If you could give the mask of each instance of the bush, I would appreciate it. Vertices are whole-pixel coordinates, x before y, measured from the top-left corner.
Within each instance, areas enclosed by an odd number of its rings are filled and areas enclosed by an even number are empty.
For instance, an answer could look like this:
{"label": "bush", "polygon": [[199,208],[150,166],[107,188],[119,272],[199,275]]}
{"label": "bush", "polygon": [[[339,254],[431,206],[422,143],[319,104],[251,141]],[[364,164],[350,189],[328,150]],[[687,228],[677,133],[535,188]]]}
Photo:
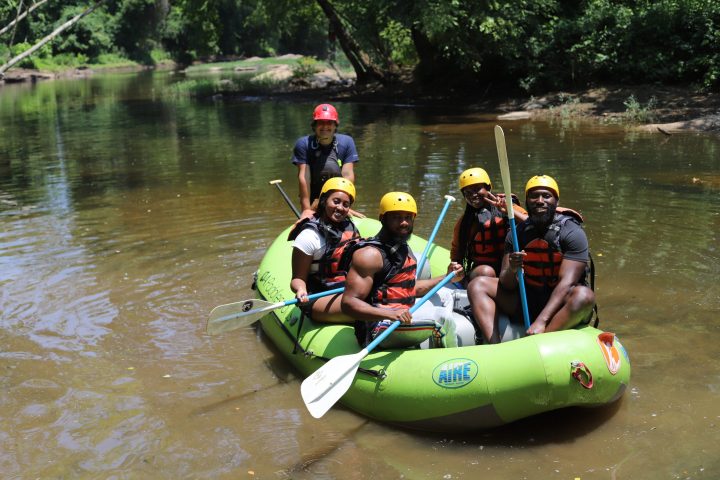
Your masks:
{"label": "bush", "polygon": [[320,70],[319,62],[313,57],[304,57],[299,59],[296,66],[292,68],[292,76],[293,80],[302,80],[307,81],[316,73]]}
{"label": "bush", "polygon": [[650,98],[646,105],[643,106],[636,98],[633,94],[624,102],[625,108],[626,106],[625,118],[631,122],[636,123],[649,123],[654,121],[656,117],[654,111],[656,107],[657,101],[654,96]]}

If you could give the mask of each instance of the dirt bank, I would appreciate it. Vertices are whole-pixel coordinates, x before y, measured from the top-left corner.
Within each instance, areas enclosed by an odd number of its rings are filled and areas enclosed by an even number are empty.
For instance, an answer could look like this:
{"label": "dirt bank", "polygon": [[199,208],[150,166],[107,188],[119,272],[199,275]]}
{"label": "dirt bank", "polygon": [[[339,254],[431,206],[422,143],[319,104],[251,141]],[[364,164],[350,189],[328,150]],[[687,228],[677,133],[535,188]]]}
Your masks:
{"label": "dirt bank", "polygon": [[500,119],[546,119],[556,117],[579,118],[606,123],[621,123],[631,128],[665,134],[683,131],[693,131],[720,132],[720,93],[700,92],[692,88],[658,86],[654,85],[636,85],[632,86],[606,86],[574,91],[551,92],[537,96],[518,96],[510,98],[488,98],[458,93],[427,95],[417,92],[413,95],[411,89],[390,92],[385,89],[351,94],[339,92],[337,97],[365,101],[391,101],[397,103],[435,104],[440,103],[481,111],[498,111]]}
{"label": "dirt bank", "polygon": [[667,134],[687,130],[720,132],[720,94],[707,92],[701,93],[689,88],[671,87],[662,87],[651,85],[639,85],[637,86],[619,86],[595,88],[573,93],[561,92],[546,95],[536,99],[532,99],[524,104],[526,110],[534,117],[546,117],[556,115],[569,115],[592,118],[605,122],[620,122],[632,125],[639,129]]}

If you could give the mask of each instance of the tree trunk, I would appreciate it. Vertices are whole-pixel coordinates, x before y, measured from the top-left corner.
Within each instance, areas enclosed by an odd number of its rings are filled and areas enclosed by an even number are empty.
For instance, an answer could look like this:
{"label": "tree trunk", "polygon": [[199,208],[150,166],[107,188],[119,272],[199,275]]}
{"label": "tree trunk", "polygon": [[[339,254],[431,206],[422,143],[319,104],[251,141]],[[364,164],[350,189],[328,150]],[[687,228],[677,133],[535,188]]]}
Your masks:
{"label": "tree trunk", "polygon": [[428,37],[416,26],[411,27],[411,36],[419,60],[416,69],[417,76],[422,83],[426,82],[433,72],[437,73],[438,61],[438,54],[437,50]]}
{"label": "tree trunk", "polygon": [[0,29],[0,35],[5,33],[17,23],[27,16],[31,12],[46,2],[48,0],[42,0],[37,2],[31,6],[21,14],[14,20],[6,26]]}
{"label": "tree trunk", "polygon": [[357,42],[344,27],[337,13],[328,0],[316,0],[328,19],[331,27],[348,59],[352,65],[356,73],[358,85],[366,84],[372,81],[378,81],[382,83],[386,81],[385,74],[371,60],[369,56],[365,53]]}
{"label": "tree trunk", "polygon": [[32,54],[55,37],[87,15],[97,8],[104,0],[99,0],[98,2],[81,13],[77,15],[56,29],[50,34],[45,37],[29,49],[13,58],[9,61],[0,67],[0,79],[4,77],[4,72],[16,64]]}

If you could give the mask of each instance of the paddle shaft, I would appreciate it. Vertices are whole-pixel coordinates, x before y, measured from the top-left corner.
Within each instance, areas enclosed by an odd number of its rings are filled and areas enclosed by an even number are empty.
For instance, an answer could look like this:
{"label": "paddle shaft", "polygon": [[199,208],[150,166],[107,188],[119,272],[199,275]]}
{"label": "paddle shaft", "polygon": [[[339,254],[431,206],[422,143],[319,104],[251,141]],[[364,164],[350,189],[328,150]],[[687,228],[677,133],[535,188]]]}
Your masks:
{"label": "paddle shaft", "polygon": [[419,262],[417,268],[417,275],[420,275],[427,259],[427,255],[429,251],[430,247],[433,242],[441,224],[445,216],[450,205],[456,199],[449,195],[445,195],[446,201],[444,206],[440,214],[432,232],[423,251]]}
{"label": "paddle shaft", "polygon": [[[335,357],[304,380],[301,385],[301,393],[306,406],[313,417],[320,418],[345,394],[352,384],[360,364],[367,355],[400,325],[400,321],[396,321],[368,345],[357,353]],[[442,287],[452,279],[455,273],[451,272],[439,283],[411,307],[410,312],[414,312]]]}
{"label": "paddle shaft", "polygon": [[[208,334],[213,335],[230,331],[247,326],[262,318],[266,313],[279,308],[297,303],[297,299],[289,300],[266,305],[252,310],[244,311],[248,302],[259,302],[268,303],[261,300],[247,300],[217,307],[211,312],[206,329]],[[308,301],[327,296],[344,292],[344,287],[327,291],[316,293],[308,296]]]}
{"label": "paddle shaft", "polygon": [[[508,216],[511,230],[511,235],[514,252],[520,251],[518,242],[512,201],[510,172],[504,133],[500,125],[495,125],[495,133],[496,145],[500,163],[501,174],[505,193]],[[524,280],[524,273],[522,268],[517,270],[518,284],[521,300],[524,323],[527,330],[530,326],[530,322],[527,298]]]}
{"label": "paddle shaft", "polygon": [[[224,316],[217,319],[214,321],[223,321],[246,316],[258,313],[262,313],[286,306],[298,303],[299,299],[295,298],[293,299],[277,303],[257,309],[246,312],[241,312]],[[313,294],[307,296],[308,301],[309,301],[326,296],[344,292],[344,287],[338,288]]]}
{"label": "paddle shaft", "polygon": [[268,183],[275,185],[281,194],[288,205],[293,211],[297,218],[300,218],[301,214],[299,211],[290,199],[280,184],[283,181],[279,179],[277,180],[273,180]]}
{"label": "paddle shaft", "polygon": [[[411,314],[419,308],[436,293],[441,288],[450,281],[456,274],[454,271],[446,275],[443,279],[411,307],[409,310]],[[368,353],[376,347],[401,324],[397,319],[396,321],[363,349]]]}

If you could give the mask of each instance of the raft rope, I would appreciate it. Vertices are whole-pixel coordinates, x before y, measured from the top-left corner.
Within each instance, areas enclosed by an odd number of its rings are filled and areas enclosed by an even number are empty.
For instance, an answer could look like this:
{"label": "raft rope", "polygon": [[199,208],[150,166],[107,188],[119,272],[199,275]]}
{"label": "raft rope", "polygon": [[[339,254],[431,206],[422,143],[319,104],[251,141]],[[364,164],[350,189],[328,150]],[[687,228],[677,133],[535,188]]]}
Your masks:
{"label": "raft rope", "polygon": [[593,388],[593,379],[590,370],[583,362],[579,361],[571,361],[571,376],[577,380],[584,388],[589,389]]}

